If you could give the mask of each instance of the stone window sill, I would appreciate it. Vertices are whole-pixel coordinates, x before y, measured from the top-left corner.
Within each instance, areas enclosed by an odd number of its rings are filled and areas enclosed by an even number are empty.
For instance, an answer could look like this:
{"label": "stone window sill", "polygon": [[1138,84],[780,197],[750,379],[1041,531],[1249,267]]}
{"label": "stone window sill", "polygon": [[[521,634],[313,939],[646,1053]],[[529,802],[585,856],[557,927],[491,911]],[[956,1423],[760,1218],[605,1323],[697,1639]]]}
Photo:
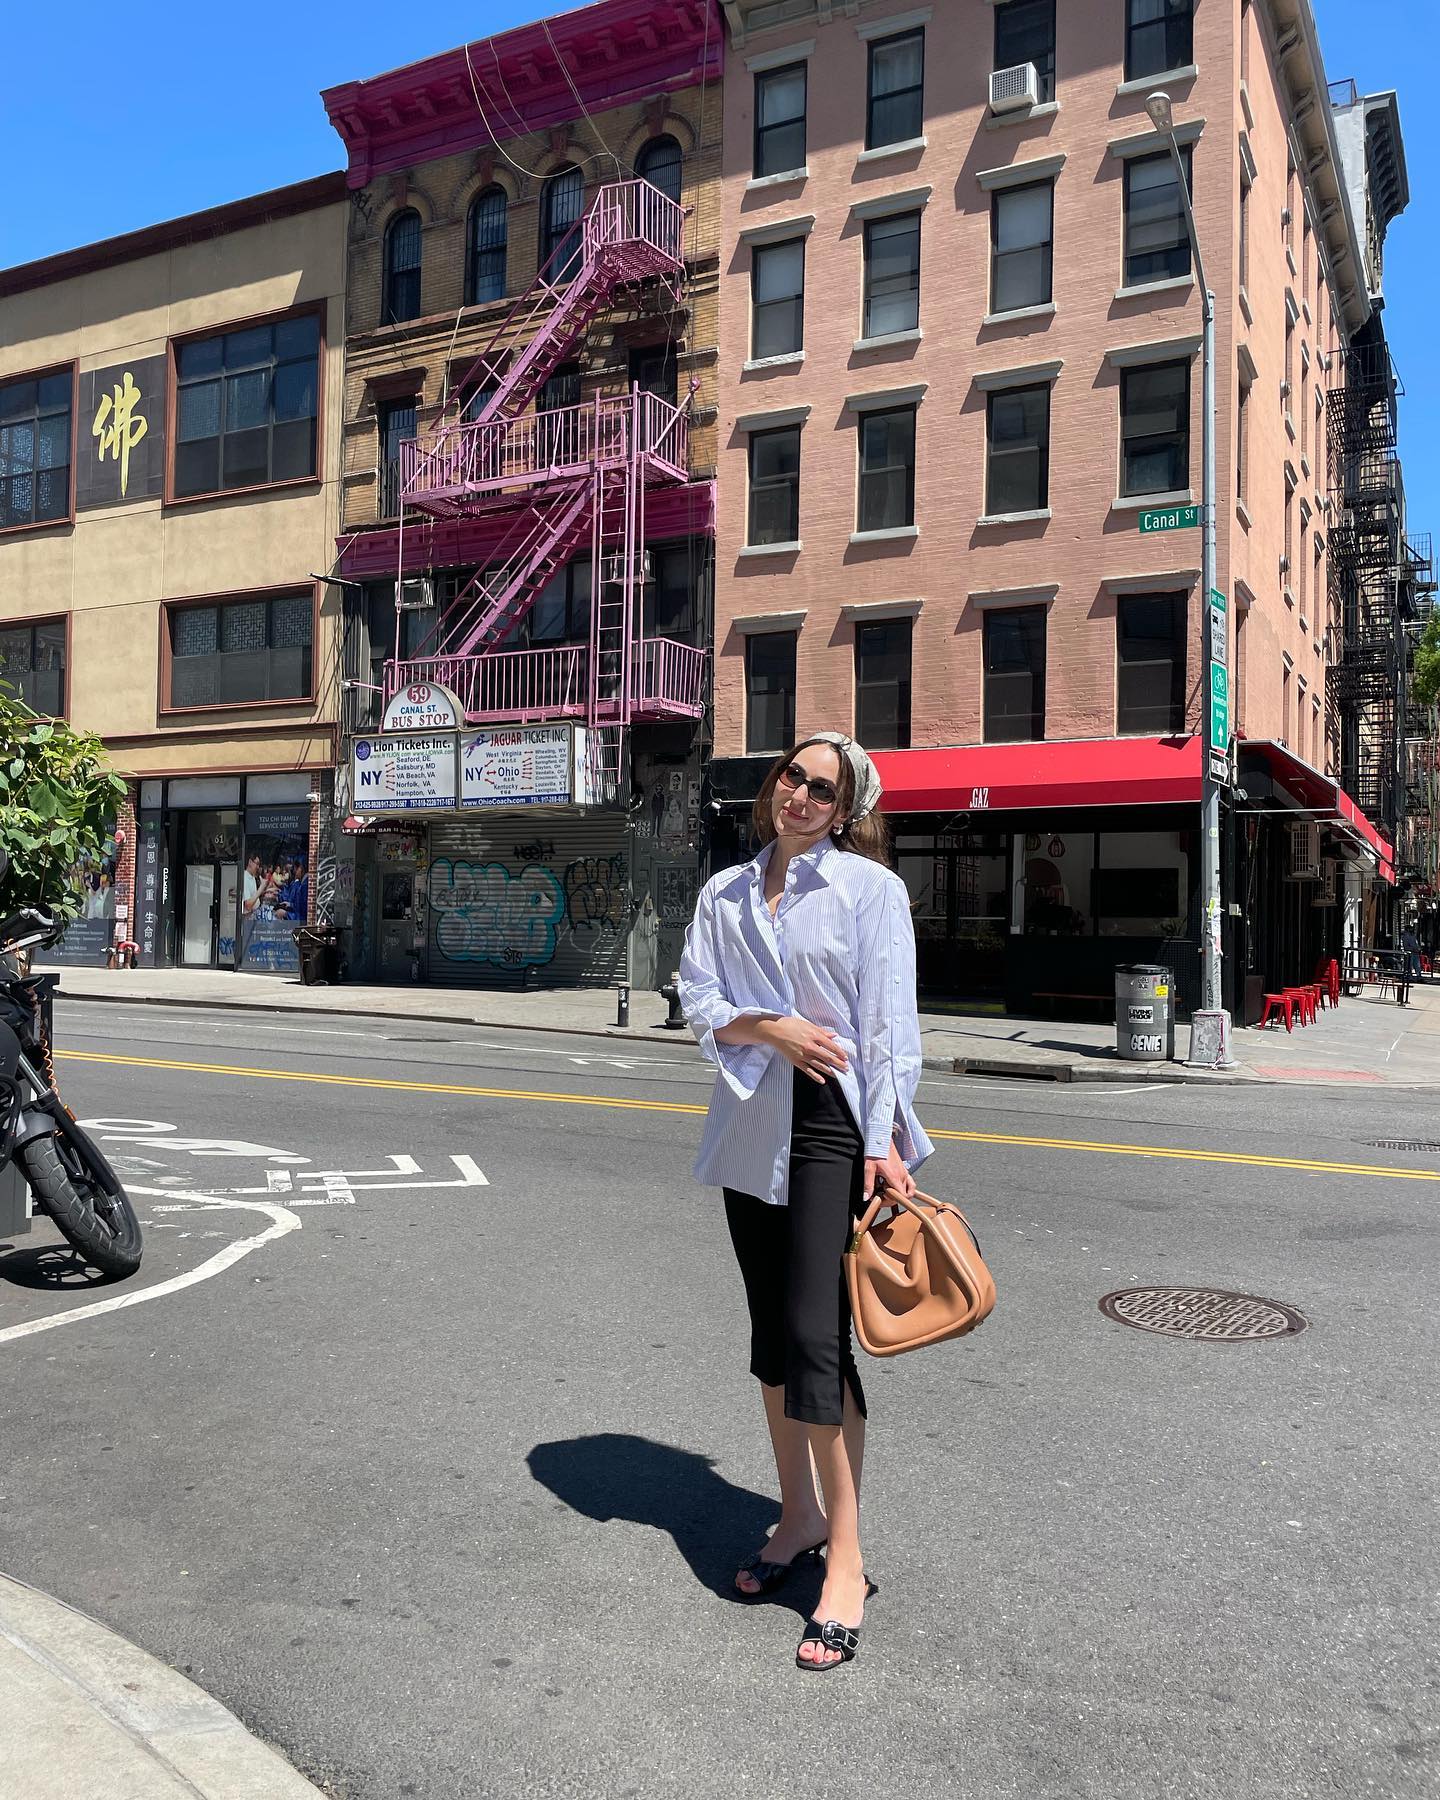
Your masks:
{"label": "stone window sill", "polygon": [[799,539],[760,545],[746,545],[738,552],[741,558],[753,558],[769,556],[776,556],[799,553],[803,548],[803,542]]}
{"label": "stone window sill", "polygon": [[809,177],[810,171],[808,165],[791,170],[778,172],[764,177],[752,177],[745,184],[745,192],[761,190],[804,181]]}
{"label": "stone window sill", "polygon": [[1182,277],[1168,278],[1155,281],[1123,285],[1115,291],[1114,297],[1116,301],[1187,292],[1194,286],[1193,276],[1187,275]]}
{"label": "stone window sill", "polygon": [[1041,508],[1008,513],[981,515],[976,522],[978,527],[994,527],[1050,520],[1052,516],[1051,508]]}
{"label": "stone window sill", "polygon": [[920,343],[924,335],[920,328],[857,339],[853,344],[853,352],[860,353],[885,348]]}
{"label": "stone window sill", "polygon": [[1120,496],[1111,501],[1111,511],[1131,511],[1173,508],[1177,506],[1194,504],[1192,491],[1188,489],[1133,496]]}
{"label": "stone window sill", "polygon": [[1018,109],[999,114],[987,114],[985,124],[986,130],[996,130],[1011,126],[1016,126],[1056,115],[1060,109],[1058,100],[1038,104],[1028,109]]}
{"label": "stone window sill", "polygon": [[928,136],[921,136],[859,152],[856,164],[867,165],[886,159],[925,150],[928,146]]}
{"label": "stone window sill", "polygon": [[913,540],[919,537],[919,527],[913,524],[907,526],[865,531],[858,531],[850,533],[849,542],[852,545]]}
{"label": "stone window sill", "polygon": [[1199,73],[1198,66],[1192,63],[1144,77],[1124,80],[1116,86],[1115,92],[1117,97],[1124,97],[1140,93],[1148,93],[1157,89],[1196,79]]}
{"label": "stone window sill", "polygon": [[1057,311],[1056,303],[1052,302],[987,314],[981,319],[982,326],[990,326],[1053,317]]}
{"label": "stone window sill", "polygon": [[747,359],[742,366],[742,372],[752,372],[799,365],[805,361],[805,351],[786,353],[768,357]]}

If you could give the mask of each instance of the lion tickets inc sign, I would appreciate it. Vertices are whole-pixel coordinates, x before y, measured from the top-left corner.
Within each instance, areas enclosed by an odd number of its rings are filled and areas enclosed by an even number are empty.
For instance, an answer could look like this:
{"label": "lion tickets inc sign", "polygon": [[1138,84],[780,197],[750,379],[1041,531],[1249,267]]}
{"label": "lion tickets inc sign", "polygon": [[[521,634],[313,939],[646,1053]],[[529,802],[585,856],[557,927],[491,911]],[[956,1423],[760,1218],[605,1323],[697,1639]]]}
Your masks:
{"label": "lion tickets inc sign", "polygon": [[457,696],[449,689],[436,683],[416,682],[398,690],[386,706],[380,728],[384,734],[411,734],[427,732],[458,731],[463,724],[463,710]]}
{"label": "lion tickets inc sign", "polygon": [[455,811],[456,802],[457,735],[453,732],[417,735],[387,735],[357,739],[353,745],[351,771],[353,805],[357,814],[365,817],[395,813]]}

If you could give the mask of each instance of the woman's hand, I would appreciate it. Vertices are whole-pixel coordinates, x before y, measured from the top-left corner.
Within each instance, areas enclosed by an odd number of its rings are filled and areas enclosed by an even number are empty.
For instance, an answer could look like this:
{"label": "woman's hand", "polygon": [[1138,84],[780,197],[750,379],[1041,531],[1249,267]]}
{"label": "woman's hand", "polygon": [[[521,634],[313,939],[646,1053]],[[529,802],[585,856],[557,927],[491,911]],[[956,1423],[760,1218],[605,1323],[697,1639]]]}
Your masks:
{"label": "woman's hand", "polygon": [[913,1196],[917,1190],[913,1177],[900,1156],[898,1148],[893,1144],[885,1158],[866,1158],[864,1166],[864,1196],[866,1205],[881,1186],[895,1190],[906,1197]]}
{"label": "woman's hand", "polygon": [[818,1083],[822,1083],[835,1073],[846,1071],[848,1060],[833,1031],[815,1025],[797,1016],[764,1018],[759,1024],[757,1035],[759,1040],[777,1049],[799,1070]]}

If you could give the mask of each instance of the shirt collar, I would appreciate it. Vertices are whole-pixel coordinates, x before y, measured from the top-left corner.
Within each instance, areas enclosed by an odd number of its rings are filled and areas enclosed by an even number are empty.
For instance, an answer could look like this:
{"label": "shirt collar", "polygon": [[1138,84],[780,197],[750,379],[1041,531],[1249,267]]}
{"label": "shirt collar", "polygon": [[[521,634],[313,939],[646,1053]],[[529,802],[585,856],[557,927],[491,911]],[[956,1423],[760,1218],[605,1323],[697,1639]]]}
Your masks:
{"label": "shirt collar", "polygon": [[[829,861],[833,857],[842,854],[828,834],[808,850],[792,858],[790,867],[797,885],[830,885]],[[774,840],[766,845],[748,867],[747,872],[753,885],[758,889],[763,882],[764,873],[774,850]]]}

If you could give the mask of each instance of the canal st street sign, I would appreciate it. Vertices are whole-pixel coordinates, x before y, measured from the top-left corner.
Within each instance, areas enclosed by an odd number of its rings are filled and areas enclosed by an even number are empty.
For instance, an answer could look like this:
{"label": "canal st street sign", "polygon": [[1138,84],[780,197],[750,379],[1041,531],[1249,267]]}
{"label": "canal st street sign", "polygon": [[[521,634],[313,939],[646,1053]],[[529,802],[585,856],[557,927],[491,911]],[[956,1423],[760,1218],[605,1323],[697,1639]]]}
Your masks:
{"label": "canal st street sign", "polygon": [[1138,517],[1139,532],[1143,535],[1198,526],[1200,522],[1201,508],[1198,504],[1188,504],[1164,508],[1149,508],[1140,510]]}

